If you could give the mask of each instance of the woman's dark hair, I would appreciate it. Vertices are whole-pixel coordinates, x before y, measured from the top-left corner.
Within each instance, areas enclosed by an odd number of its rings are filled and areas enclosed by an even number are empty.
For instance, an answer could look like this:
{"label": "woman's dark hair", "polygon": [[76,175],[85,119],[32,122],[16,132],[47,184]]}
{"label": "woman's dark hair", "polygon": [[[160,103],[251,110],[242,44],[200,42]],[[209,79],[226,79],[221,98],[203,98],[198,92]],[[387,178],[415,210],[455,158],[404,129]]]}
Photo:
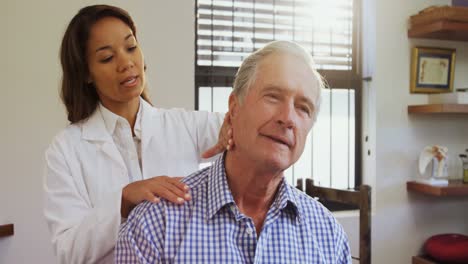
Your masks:
{"label": "woman's dark hair", "polygon": [[[61,98],[67,110],[68,115],[68,119],[72,124],[88,118],[94,112],[98,105],[99,99],[96,89],[93,84],[88,83],[89,78],[89,73],[86,52],[86,47],[91,29],[94,24],[101,19],[107,17],[114,17],[119,19],[129,26],[136,39],[136,28],[134,22],[126,10],[117,7],[106,5],[94,5],[82,8],[73,18],[70,22],[67,28],[62,41],[60,52],[60,57],[63,73],[61,87]],[[143,99],[150,103],[146,86],[141,95]]]}

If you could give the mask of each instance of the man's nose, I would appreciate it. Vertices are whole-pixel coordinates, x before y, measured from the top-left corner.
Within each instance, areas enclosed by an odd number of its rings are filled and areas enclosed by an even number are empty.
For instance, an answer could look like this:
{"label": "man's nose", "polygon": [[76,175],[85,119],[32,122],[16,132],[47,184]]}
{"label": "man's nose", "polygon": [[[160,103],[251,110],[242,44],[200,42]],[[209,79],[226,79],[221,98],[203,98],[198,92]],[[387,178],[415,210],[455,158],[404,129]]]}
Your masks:
{"label": "man's nose", "polygon": [[286,128],[291,129],[295,127],[296,126],[297,118],[297,114],[295,110],[295,107],[293,102],[284,102],[278,110],[277,118],[277,122]]}

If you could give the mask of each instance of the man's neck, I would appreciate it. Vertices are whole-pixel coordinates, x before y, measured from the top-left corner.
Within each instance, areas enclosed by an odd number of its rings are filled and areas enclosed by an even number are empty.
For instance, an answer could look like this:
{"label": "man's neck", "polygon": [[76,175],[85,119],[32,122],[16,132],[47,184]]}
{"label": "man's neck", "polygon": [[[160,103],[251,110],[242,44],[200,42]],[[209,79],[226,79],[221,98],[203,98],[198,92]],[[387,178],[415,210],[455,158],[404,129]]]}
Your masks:
{"label": "man's neck", "polygon": [[236,204],[241,212],[253,219],[257,229],[257,235],[260,232],[267,213],[276,196],[277,191],[282,180],[283,171],[271,169],[255,161],[250,160],[235,151],[230,151],[226,153],[225,164],[226,172],[229,186]]}

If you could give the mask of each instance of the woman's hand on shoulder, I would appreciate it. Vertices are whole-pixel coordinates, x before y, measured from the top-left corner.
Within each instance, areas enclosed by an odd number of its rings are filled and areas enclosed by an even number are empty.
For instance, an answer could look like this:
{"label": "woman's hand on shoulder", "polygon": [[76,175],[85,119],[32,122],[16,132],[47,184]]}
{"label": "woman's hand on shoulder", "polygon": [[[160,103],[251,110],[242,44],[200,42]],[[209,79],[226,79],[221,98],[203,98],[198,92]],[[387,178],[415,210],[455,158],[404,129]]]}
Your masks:
{"label": "woman's hand on shoulder", "polygon": [[215,146],[214,146],[207,150],[202,154],[202,158],[209,158],[221,153],[225,150],[230,150],[234,148],[233,135],[233,134],[231,126],[231,122],[229,112],[224,115],[226,116],[225,117],[222,126],[219,133],[218,141]]}
{"label": "woman's hand on shoulder", "polygon": [[180,181],[182,177],[157,176],[152,178],[131,183],[123,188],[122,193],[121,216],[127,218],[133,208],[137,205],[145,200],[150,202],[157,203],[163,198],[173,203],[181,204],[191,199],[188,186]]}

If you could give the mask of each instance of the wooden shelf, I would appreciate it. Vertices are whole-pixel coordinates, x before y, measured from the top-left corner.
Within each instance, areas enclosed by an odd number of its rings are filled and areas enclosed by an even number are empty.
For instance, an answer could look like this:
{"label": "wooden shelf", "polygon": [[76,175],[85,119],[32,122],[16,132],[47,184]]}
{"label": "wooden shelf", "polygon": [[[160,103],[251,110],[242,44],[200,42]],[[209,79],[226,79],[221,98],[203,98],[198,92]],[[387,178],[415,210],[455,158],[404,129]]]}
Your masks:
{"label": "wooden shelf", "polygon": [[426,257],[422,256],[413,256],[412,259],[412,264],[438,264],[438,263]]}
{"label": "wooden shelf", "polygon": [[468,196],[468,184],[465,184],[461,181],[449,181],[449,184],[446,186],[435,186],[413,181],[409,181],[411,182],[407,182],[407,190],[409,191],[421,193],[429,195],[442,197],[451,196]]}
{"label": "wooden shelf", "polygon": [[423,38],[445,40],[468,41],[468,23],[464,22],[458,22],[447,20],[442,20],[434,22],[427,24],[422,24],[413,26],[412,28],[408,30],[408,37],[413,38]]}
{"label": "wooden shelf", "polygon": [[9,224],[5,225],[0,225],[0,238],[3,237],[12,236],[14,233],[14,225],[12,224]]}
{"label": "wooden shelf", "polygon": [[427,104],[423,105],[409,105],[408,108],[408,113],[413,114],[445,114],[443,113],[450,114],[468,114],[468,104]]}

